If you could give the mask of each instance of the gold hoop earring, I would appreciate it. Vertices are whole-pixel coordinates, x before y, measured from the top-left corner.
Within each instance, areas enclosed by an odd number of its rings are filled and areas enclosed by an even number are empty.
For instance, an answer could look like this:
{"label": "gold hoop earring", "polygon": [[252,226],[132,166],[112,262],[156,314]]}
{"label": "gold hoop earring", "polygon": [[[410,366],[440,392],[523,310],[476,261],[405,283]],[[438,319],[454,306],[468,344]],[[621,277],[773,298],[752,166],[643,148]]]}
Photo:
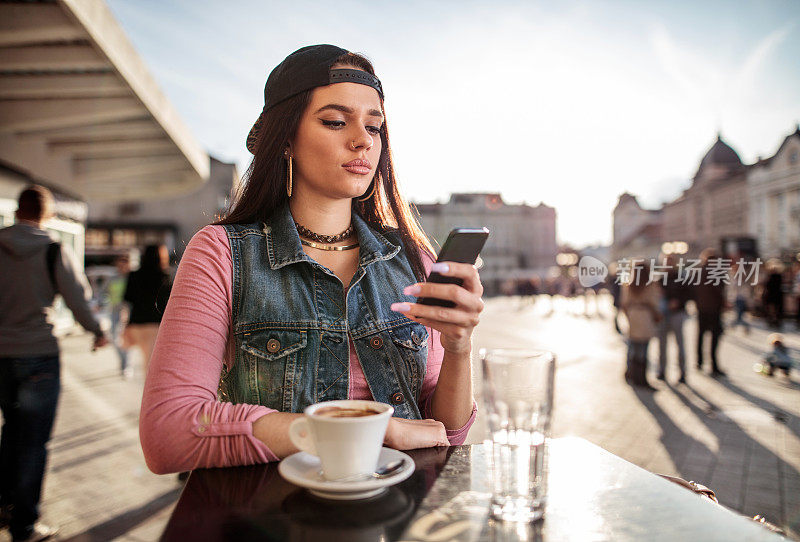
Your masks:
{"label": "gold hoop earring", "polygon": [[291,198],[292,194],[293,183],[292,162],[292,156],[289,154],[287,162],[288,173],[287,178],[287,197]]}
{"label": "gold hoop earring", "polygon": [[366,201],[372,197],[375,192],[378,181],[379,178],[377,174],[376,175],[373,179],[372,185],[372,189],[370,190],[369,194],[364,197],[357,199],[361,202]]}

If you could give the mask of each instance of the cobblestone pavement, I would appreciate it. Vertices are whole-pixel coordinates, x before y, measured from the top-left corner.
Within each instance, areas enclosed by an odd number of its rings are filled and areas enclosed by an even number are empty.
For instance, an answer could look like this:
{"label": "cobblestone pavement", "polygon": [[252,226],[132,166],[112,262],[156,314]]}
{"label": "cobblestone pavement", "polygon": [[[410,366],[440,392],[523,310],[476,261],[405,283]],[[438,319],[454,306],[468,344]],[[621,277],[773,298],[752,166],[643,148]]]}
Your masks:
{"label": "cobblestone pavement", "polygon": [[[600,316],[585,317],[583,301],[557,299],[553,307],[545,297],[533,304],[516,298],[489,299],[475,338],[475,347],[536,347],[554,350],[558,357],[555,436],[578,435],[645,469],[699,481],[715,490],[722,504],[748,515],[763,514],[772,522],[800,531],[800,373],[771,378],[755,372],[752,367],[766,349],[766,330],[756,325],[750,333],[727,331],[720,345],[720,364],[729,377],[715,380],[694,368],[694,321],[687,321],[688,385],[676,385],[677,365],[670,365],[666,384],[651,377],[657,392],[640,392],[629,388],[622,379],[626,346],[613,328],[608,300],[601,297]],[[129,382],[119,377],[115,353],[109,348],[90,354],[88,336],[78,335],[62,339],[62,394],[53,438],[42,506],[43,521],[61,526],[60,540],[81,541],[104,540],[146,541],[157,540],[182,489],[175,476],[157,476],[147,471],[138,442],[137,418],[141,389],[141,375]],[[481,442],[485,437],[485,426],[480,414],[467,442]],[[800,333],[783,332],[800,359]],[[650,359],[657,360],[657,342],[651,344]],[[480,369],[476,363],[476,393],[479,397]],[[0,542],[9,540],[6,530],[2,532]]]}

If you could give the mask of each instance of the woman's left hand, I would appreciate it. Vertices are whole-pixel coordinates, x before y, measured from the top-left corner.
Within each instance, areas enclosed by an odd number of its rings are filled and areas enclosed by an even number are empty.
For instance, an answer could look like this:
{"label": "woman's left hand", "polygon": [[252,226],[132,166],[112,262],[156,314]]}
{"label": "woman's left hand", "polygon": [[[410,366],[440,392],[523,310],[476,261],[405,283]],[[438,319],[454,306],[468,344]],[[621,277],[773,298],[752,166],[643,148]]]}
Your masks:
{"label": "woman's left hand", "polygon": [[384,442],[387,446],[399,450],[407,450],[450,445],[444,425],[439,421],[431,419],[413,420],[391,417],[385,435]]}
{"label": "woman's left hand", "polygon": [[479,322],[479,316],[485,306],[481,298],[483,289],[476,267],[467,263],[441,262],[433,265],[431,271],[445,276],[463,279],[463,285],[426,282],[414,284],[403,289],[406,295],[436,298],[453,302],[456,306],[452,308],[427,305],[416,303],[393,303],[391,309],[401,313],[410,319],[441,332],[441,344],[447,352],[461,354],[470,352],[472,331]]}

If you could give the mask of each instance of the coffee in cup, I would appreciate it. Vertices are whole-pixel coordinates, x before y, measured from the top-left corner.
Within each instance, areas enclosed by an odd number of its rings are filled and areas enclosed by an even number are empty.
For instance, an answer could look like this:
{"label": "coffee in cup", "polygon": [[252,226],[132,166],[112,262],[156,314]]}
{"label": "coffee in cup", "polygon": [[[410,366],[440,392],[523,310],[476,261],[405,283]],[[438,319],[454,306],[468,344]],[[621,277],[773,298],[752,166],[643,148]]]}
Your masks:
{"label": "coffee in cup", "polygon": [[376,470],[379,457],[389,420],[394,410],[392,406],[380,402],[361,400],[339,400],[317,403],[306,408],[303,417],[295,420],[289,425],[289,435],[291,442],[301,450],[319,457],[322,467],[323,476],[328,480],[334,480],[360,474],[370,474]]}
{"label": "coffee in cup", "polygon": [[352,408],[337,406],[326,406],[315,411],[315,415],[325,417],[340,418],[359,417],[376,415],[381,413],[381,411],[370,407],[360,408]]}

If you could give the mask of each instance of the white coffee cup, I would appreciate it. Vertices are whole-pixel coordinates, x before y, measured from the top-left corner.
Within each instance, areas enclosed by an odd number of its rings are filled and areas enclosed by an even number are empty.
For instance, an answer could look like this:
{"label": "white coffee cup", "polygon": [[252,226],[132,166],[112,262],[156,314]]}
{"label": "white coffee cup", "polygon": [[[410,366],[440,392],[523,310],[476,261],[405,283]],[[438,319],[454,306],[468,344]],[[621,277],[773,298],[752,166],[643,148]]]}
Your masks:
{"label": "white coffee cup", "polygon": [[[304,417],[294,420],[289,427],[289,435],[291,442],[301,450],[319,457],[322,465],[323,476],[330,481],[359,474],[373,473],[378,466],[378,461],[389,420],[394,410],[392,406],[380,402],[361,400],[338,400],[317,403],[304,409]],[[346,413],[373,412],[373,414],[344,417],[338,417]]]}

